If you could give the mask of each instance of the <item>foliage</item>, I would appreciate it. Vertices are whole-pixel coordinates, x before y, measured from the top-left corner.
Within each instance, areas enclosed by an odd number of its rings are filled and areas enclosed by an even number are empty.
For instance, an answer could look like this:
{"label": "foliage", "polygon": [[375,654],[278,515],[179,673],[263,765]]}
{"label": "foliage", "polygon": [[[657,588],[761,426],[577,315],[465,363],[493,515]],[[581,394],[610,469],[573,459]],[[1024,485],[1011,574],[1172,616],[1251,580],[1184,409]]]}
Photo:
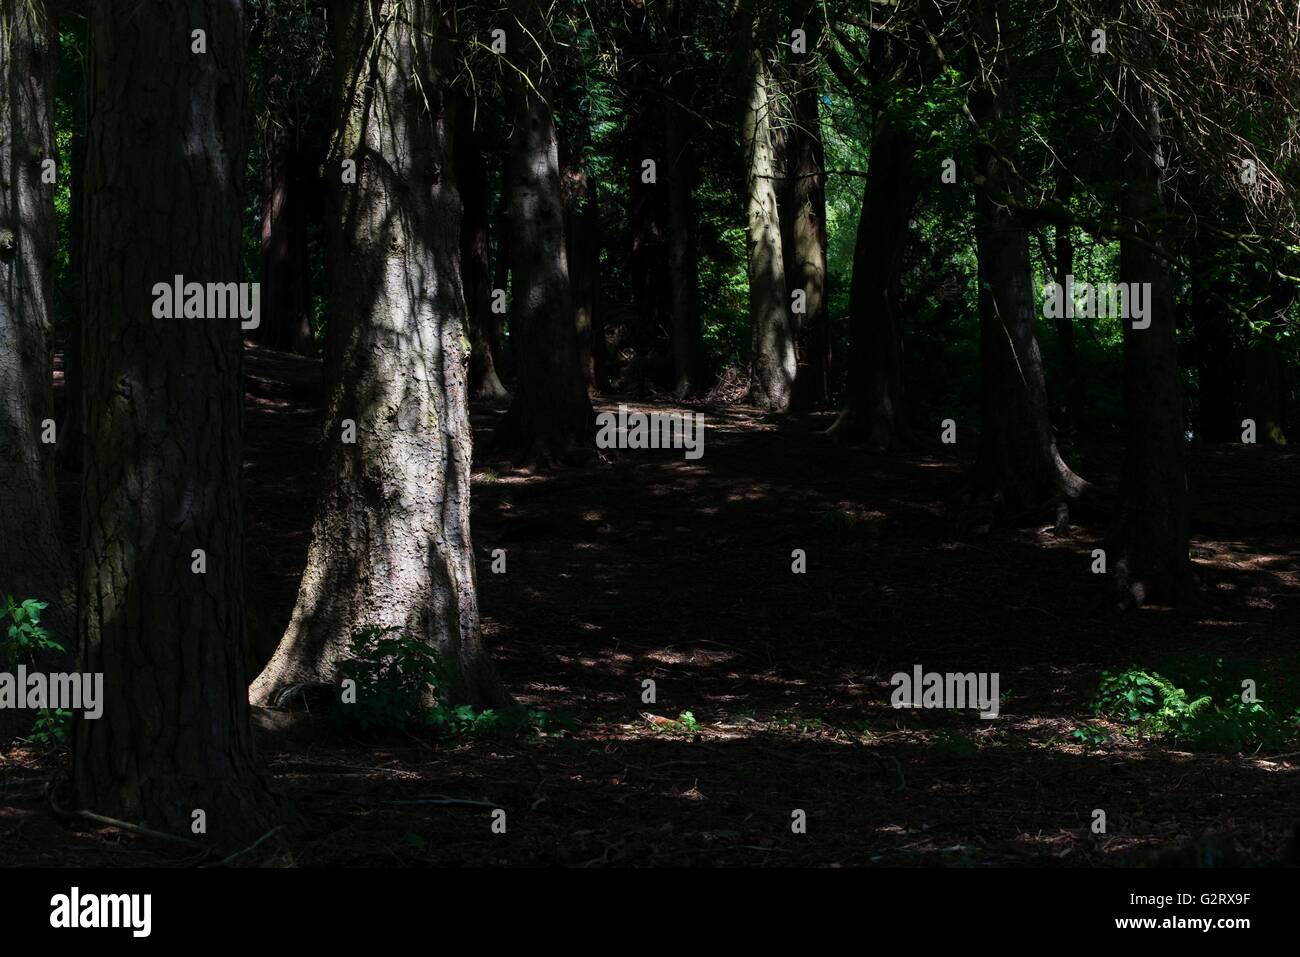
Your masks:
{"label": "foliage", "polygon": [[355,682],[355,702],[341,702],[334,712],[342,724],[368,730],[395,730],[428,729],[443,737],[469,736],[508,737],[533,729],[544,735],[573,730],[574,724],[570,716],[523,707],[477,710],[468,705],[451,705],[446,702],[455,679],[454,665],[423,641],[401,634],[402,628],[372,626],[357,631],[352,640],[348,657],[339,666],[341,678]]}
{"label": "foliage", "polygon": [[52,638],[40,622],[41,611],[48,607],[48,603],[27,599],[18,604],[11,596],[6,596],[4,614],[8,621],[6,640],[0,643],[0,663],[11,665],[32,662],[38,653],[47,651],[62,652],[64,647]]}
{"label": "foliage", "polygon": [[[1178,683],[1157,672],[1133,668],[1118,672],[1104,672],[1092,702],[1095,713],[1126,723],[1139,733],[1161,735],[1199,750],[1223,752],[1237,752],[1254,748],[1276,748],[1295,738],[1299,730],[1296,712],[1287,717],[1283,711],[1268,707],[1261,700],[1244,701],[1238,681],[1235,690],[1224,690],[1222,659],[1216,659],[1217,676],[1189,669],[1184,680]],[[1086,743],[1099,743],[1080,728],[1071,736]],[[1194,688],[1190,694],[1183,685]]]}
{"label": "foliage", "polygon": [[37,718],[32,730],[23,740],[30,744],[48,747],[66,745],[72,717],[72,713],[64,709],[39,709]]}
{"label": "foliage", "polygon": [[[0,640],[0,665],[32,664],[41,652],[63,652],[65,647],[49,635],[40,622],[41,613],[49,604],[30,598],[18,603],[10,596],[5,596],[4,615],[8,622],[5,639]],[[40,709],[33,730],[24,740],[31,744],[47,746],[65,744],[72,713],[62,709]]]}

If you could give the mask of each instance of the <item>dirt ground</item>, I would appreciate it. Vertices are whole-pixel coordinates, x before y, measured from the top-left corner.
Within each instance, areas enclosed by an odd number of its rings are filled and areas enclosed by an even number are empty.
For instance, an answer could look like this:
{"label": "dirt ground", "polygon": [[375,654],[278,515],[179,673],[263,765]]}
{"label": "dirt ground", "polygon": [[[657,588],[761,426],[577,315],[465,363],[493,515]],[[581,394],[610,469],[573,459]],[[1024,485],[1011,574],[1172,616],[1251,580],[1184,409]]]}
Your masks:
{"label": "dirt ground", "polygon": [[[523,704],[575,716],[576,730],[559,736],[445,744],[411,735],[350,736],[325,719],[259,717],[259,752],[276,784],[299,808],[305,826],[289,843],[270,840],[238,863],[285,865],[1118,865],[1139,862],[1152,849],[1223,832],[1246,863],[1276,860],[1299,812],[1300,754],[1200,755],[1120,735],[1092,750],[1069,739],[1070,730],[1095,719],[1086,704],[1101,671],[1185,653],[1300,662],[1300,457],[1294,452],[1239,446],[1193,450],[1189,468],[1195,560],[1205,602],[1199,609],[1116,612],[1107,577],[1090,574],[1091,552],[1106,534],[1101,516],[1080,517],[1068,536],[1054,535],[1049,518],[1023,529],[995,523],[952,498],[970,445],[882,457],[825,439],[826,415],[776,423],[743,406],[705,408],[705,455],[695,462],[672,450],[610,451],[596,467],[527,474],[491,450],[493,409],[475,408],[474,530],[483,621],[505,681]],[[317,364],[252,349],[248,357],[245,474],[249,619],[254,653],[267,656],[288,619],[310,534],[321,394]],[[68,826],[48,812],[44,788],[68,756],[14,745],[0,754],[0,863],[34,865],[161,865],[193,862],[190,850],[112,827]],[[985,721],[974,712],[893,710],[888,677],[919,664],[929,671],[998,671],[1004,700],[998,719]],[[1081,449],[1072,462],[1091,481],[1112,486],[1122,450],[1103,445]],[[76,476],[63,472],[61,490],[71,539],[75,539]],[[654,721],[690,711],[699,725],[692,733]],[[492,575],[490,552],[507,549],[508,573]],[[492,807],[507,810],[506,834],[491,833]],[[807,573],[791,573],[791,551],[805,549]],[[1107,834],[1091,834],[1092,812],[1106,810]],[[806,834],[791,833],[793,811],[806,811]],[[641,702],[645,679],[655,681],[656,703]]]}

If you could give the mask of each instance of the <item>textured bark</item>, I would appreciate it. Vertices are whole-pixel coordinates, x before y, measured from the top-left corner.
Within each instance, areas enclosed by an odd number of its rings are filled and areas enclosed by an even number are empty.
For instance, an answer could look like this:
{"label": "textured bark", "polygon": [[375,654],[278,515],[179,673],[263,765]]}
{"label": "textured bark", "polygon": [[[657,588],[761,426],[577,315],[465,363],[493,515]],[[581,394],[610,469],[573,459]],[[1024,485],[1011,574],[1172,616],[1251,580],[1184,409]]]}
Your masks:
{"label": "textured bark", "polygon": [[1184,426],[1175,332],[1175,304],[1169,264],[1161,253],[1162,237],[1148,225],[1164,217],[1161,183],[1165,162],[1161,141],[1161,122],[1157,101],[1130,76],[1126,81],[1125,98],[1120,117],[1124,180],[1121,211],[1130,231],[1121,240],[1120,281],[1151,284],[1149,328],[1134,330],[1132,321],[1124,321],[1124,397],[1126,421],[1126,455],[1119,522],[1109,550],[1122,604],[1142,604],[1153,599],[1174,603],[1188,598],[1193,587],[1189,554]]}
{"label": "textured bark", "polygon": [[865,439],[874,450],[888,450],[899,440],[907,441],[911,434],[904,414],[903,351],[900,306],[900,287],[907,228],[921,188],[915,174],[917,145],[915,137],[886,110],[876,117],[867,177],[856,238],[850,293],[850,344],[846,403],[829,434],[838,439]]}
{"label": "textured bark", "polygon": [[53,22],[35,5],[19,0],[0,0],[0,193],[0,491],[0,602],[7,594],[20,601],[33,597],[49,603],[43,618],[56,638],[69,649],[74,645],[71,570],[61,540],[54,476],[55,445],[42,443],[43,423],[53,417],[50,317],[56,246],[55,185],[41,183],[43,160],[56,158],[53,117],[55,72],[58,44]]}
{"label": "textured bark", "polygon": [[[271,660],[251,688],[258,703],[281,703],[286,692],[304,685],[331,683],[355,633],[365,627],[395,627],[434,646],[459,672],[449,698],[483,707],[508,703],[482,639],[469,523],[471,448],[466,377],[470,351],[459,253],[461,205],[454,178],[454,102],[447,86],[450,72],[445,26],[431,5],[382,0],[359,6],[340,0],[333,12],[338,93],[344,106],[342,127],[326,169],[339,170],[344,157],[356,159],[356,184],[331,176],[334,202],[327,246],[333,286],[325,368],[330,391],[326,418],[323,481],[308,556],[291,622]],[[344,421],[355,421],[356,442],[343,441]]]}
{"label": "textured bark", "polygon": [[304,355],[313,354],[315,347],[310,321],[310,267],[308,257],[308,229],[312,198],[319,190],[311,160],[306,154],[301,133],[285,110],[274,110],[269,117],[263,145],[263,195],[261,228],[260,325],[250,332],[250,338],[268,347]]}
{"label": "textured bark", "polygon": [[556,131],[547,97],[550,84],[534,39],[546,28],[539,0],[511,0],[515,21],[527,28],[514,30],[509,40],[518,72],[513,89],[514,129],[509,158],[509,243],[512,278],[511,333],[518,364],[515,397],[501,427],[501,442],[519,452],[521,459],[543,465],[553,461],[590,457],[594,449],[594,415],[586,386],[575,323],[565,238]]}
{"label": "textured bark", "polygon": [[981,78],[972,91],[971,110],[981,133],[976,149],[977,175],[984,178],[976,190],[976,217],[983,412],[979,452],[971,477],[970,491],[1015,511],[1037,507],[1081,494],[1084,483],[1070,471],[1059,455],[1051,428],[1042,359],[1036,334],[1037,306],[1033,293],[1027,229],[1001,198],[1018,189],[1006,160],[1014,161],[1016,146],[1014,93],[1009,81],[1007,0],[979,0],[975,7],[972,73]]}
{"label": "textured bark", "polygon": [[[192,811],[206,812],[207,840],[224,845],[262,834],[278,815],[278,805],[256,765],[247,699],[241,537],[241,331],[238,319],[155,318],[152,287],[179,274],[194,282],[239,282],[245,55],[241,5],[233,0],[179,0],[131,8],[96,3],[91,10],[88,115],[85,362],[87,419],[81,541],[81,670],[104,675],[104,710],[99,720],[75,720],[73,771],[78,801],[92,810],[191,838]],[[198,23],[206,30],[208,54],[191,54],[190,33]],[[206,553],[206,574],[192,572],[194,548]]]}
{"label": "textured bark", "polygon": [[791,406],[801,411],[822,405],[829,398],[831,350],[829,315],[824,154],[820,118],[819,82],[815,54],[821,20],[807,6],[798,20],[806,29],[808,52],[795,58],[790,70],[792,115],[787,137],[787,167],[782,215],[788,240],[783,246],[787,284],[790,290],[804,289],[806,313],[793,316],[797,327],[797,370]]}
{"label": "textured bark", "polygon": [[469,372],[469,389],[471,397],[492,400],[508,399],[509,395],[497,374],[491,343],[493,316],[491,309],[492,281],[489,248],[488,192],[485,161],[470,101],[462,98],[458,105],[455,141],[456,163],[456,178],[464,210],[460,233],[461,265],[465,298],[468,311],[471,348]]}
{"label": "textured bark", "polygon": [[752,343],[752,374],[749,401],[770,411],[785,411],[790,405],[796,369],[795,334],[785,276],[774,149],[772,141],[771,76],[763,53],[755,49],[749,53],[747,99],[742,125],[742,143],[747,155],[747,234],[749,302]]}

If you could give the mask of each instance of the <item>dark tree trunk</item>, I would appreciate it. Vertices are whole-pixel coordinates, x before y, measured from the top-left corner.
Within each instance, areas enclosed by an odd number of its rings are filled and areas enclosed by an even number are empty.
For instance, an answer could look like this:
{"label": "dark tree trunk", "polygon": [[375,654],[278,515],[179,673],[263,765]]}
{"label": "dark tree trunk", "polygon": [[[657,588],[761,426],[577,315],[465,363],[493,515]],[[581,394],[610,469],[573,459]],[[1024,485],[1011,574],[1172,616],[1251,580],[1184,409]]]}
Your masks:
{"label": "dark tree trunk", "polygon": [[1015,159],[1016,147],[1014,94],[1009,81],[1007,0],[979,0],[975,8],[972,74],[982,78],[971,91],[971,111],[978,126],[976,173],[984,179],[976,189],[976,217],[983,412],[980,445],[970,484],[972,494],[989,498],[1014,512],[1077,497],[1085,485],[1061,460],[1051,428],[1042,359],[1036,335],[1037,307],[1033,293],[1027,228],[1009,208],[1005,198],[1018,188],[1004,158]]}
{"label": "dark tree trunk", "polygon": [[[1271,286],[1256,309],[1264,325],[1263,331],[1248,345],[1246,357],[1246,397],[1249,417],[1256,421],[1256,441],[1278,446],[1287,445],[1282,418],[1283,377],[1285,370],[1285,355],[1278,338],[1295,299],[1295,287],[1271,279]],[[1236,432],[1240,435],[1240,421]]]}
{"label": "dark tree trunk", "polygon": [[[564,213],[558,165],[557,135],[547,96],[551,85],[545,77],[537,45],[522,28],[513,32],[510,41],[517,70],[524,75],[513,82],[514,130],[509,159],[509,243],[512,278],[511,335],[518,364],[516,393],[501,428],[501,441],[519,452],[522,459],[536,464],[589,457],[595,445],[594,413],[588,395],[575,323],[564,232]],[[516,21],[537,37],[546,26],[538,0],[511,0]]]}
{"label": "dark tree trunk", "polygon": [[250,331],[250,338],[270,348],[306,355],[315,352],[310,319],[310,267],[308,253],[308,231],[312,198],[319,190],[310,158],[305,153],[302,133],[288,110],[276,109],[269,114],[263,146],[263,195],[261,229],[261,311],[259,327]]}
{"label": "dark tree trunk", "polygon": [[797,54],[790,70],[792,116],[787,135],[787,171],[782,215],[783,223],[788,222],[788,241],[783,245],[788,289],[805,291],[805,313],[793,317],[797,327],[797,370],[791,405],[797,410],[807,410],[824,404],[830,396],[830,344],[824,156],[820,119],[819,81],[815,53],[819,32],[819,19],[808,6],[798,21],[806,31],[807,53]]}
{"label": "dark tree trunk", "polygon": [[1217,297],[1231,296],[1231,291],[1216,279],[1214,259],[1198,247],[1194,252],[1192,300],[1190,311],[1195,339],[1195,349],[1198,371],[1198,407],[1199,435],[1203,441],[1213,443],[1236,442],[1241,440],[1241,420],[1237,414],[1236,392],[1237,388],[1234,364],[1235,343],[1230,313]]}
{"label": "dark tree trunk", "polygon": [[596,194],[596,184],[590,169],[582,160],[582,147],[585,136],[574,142],[570,155],[563,164],[561,175],[561,187],[564,210],[566,248],[574,306],[574,319],[585,384],[589,392],[598,392],[603,385],[597,376],[597,356],[604,348],[603,328],[599,316],[598,282],[600,247],[600,227]]}
{"label": "dark tree trunk", "polygon": [[917,146],[915,136],[884,110],[876,117],[867,177],[856,238],[850,293],[850,345],[846,403],[829,434],[838,439],[865,439],[874,450],[888,450],[897,441],[908,441],[911,434],[904,414],[903,355],[900,307],[900,279],[909,221],[921,187],[915,174]]}
{"label": "dark tree trunk", "polygon": [[70,650],[74,644],[71,568],[62,543],[54,477],[55,446],[69,439],[55,432],[55,445],[42,440],[53,414],[51,315],[56,243],[54,184],[41,183],[45,160],[57,160],[54,135],[54,86],[59,37],[52,20],[42,16],[39,7],[19,0],[0,0],[0,201],[0,491],[0,603],[8,594],[19,602],[31,597],[49,603],[43,619],[57,639]]}
{"label": "dark tree trunk", "polygon": [[[624,93],[628,179],[629,280],[637,319],[630,337],[636,360],[632,386],[643,390],[662,370],[662,348],[672,324],[670,288],[669,199],[662,177],[666,177],[664,114],[661,92],[663,82],[661,60],[663,50],[657,46],[647,0],[622,0],[626,29],[621,77]],[[655,162],[656,182],[644,182],[644,160]]]}
{"label": "dark tree trunk", "polygon": [[671,0],[666,10],[671,55],[667,88],[668,94],[665,142],[669,197],[669,265],[674,363],[674,391],[678,398],[701,391],[708,386],[708,372],[699,302],[699,272],[695,222],[696,216],[695,191],[698,163],[694,141],[696,126],[690,109],[696,95],[692,75],[685,67],[680,38],[689,36],[694,11],[679,0]]}
{"label": "dark tree trunk", "polygon": [[[87,162],[85,371],[87,420],[81,542],[81,671],[104,674],[103,714],[97,721],[78,717],[73,731],[73,773],[78,800],[85,808],[191,838],[192,813],[200,808],[206,815],[207,839],[225,845],[260,835],[279,816],[277,803],[256,764],[247,698],[241,528],[241,332],[239,318],[156,318],[154,285],[182,274],[187,282],[239,282],[245,57],[242,5],[232,0],[178,0],[123,9],[108,3],[91,8]],[[191,54],[188,37],[198,23],[207,31],[208,55]],[[194,572],[197,548],[203,550],[206,571]]]}
{"label": "dark tree trunk", "polygon": [[470,395],[475,398],[494,400],[509,399],[509,394],[497,375],[491,339],[494,324],[491,306],[492,291],[489,246],[489,221],[486,167],[479,134],[475,128],[472,104],[464,98],[458,104],[455,142],[457,183],[464,208],[460,234],[461,264],[466,303],[468,309],[471,350],[468,382]]}
{"label": "dark tree trunk", "polygon": [[786,411],[790,405],[796,369],[795,333],[787,290],[777,184],[777,159],[773,144],[771,100],[774,94],[770,72],[762,50],[749,52],[746,104],[742,125],[742,142],[747,158],[747,232],[749,303],[752,343],[750,402],[770,411]]}
{"label": "dark tree trunk", "polygon": [[[449,699],[482,707],[508,703],[481,635],[469,517],[471,438],[467,409],[468,319],[460,268],[460,202],[454,176],[454,99],[448,88],[451,69],[446,26],[431,7],[392,0],[373,0],[372,11],[339,0],[334,16],[338,94],[347,105],[340,139],[326,168],[336,172],[345,158],[356,159],[357,183],[332,182],[336,202],[327,247],[333,283],[326,369],[331,392],[326,417],[324,483],[294,615],[276,653],[251,688],[255,702],[274,703],[295,686],[333,682],[352,638],[365,626],[392,627],[429,643],[457,669]],[[355,421],[355,443],[342,440],[348,419]],[[424,95],[410,95],[415,81]]]}
{"label": "dark tree trunk", "polygon": [[1154,599],[1174,603],[1188,598],[1193,588],[1189,551],[1184,424],[1175,332],[1175,305],[1170,270],[1162,250],[1162,236],[1149,226],[1164,216],[1160,182],[1165,169],[1158,102],[1130,76],[1120,117],[1124,181],[1122,212],[1128,230],[1121,240],[1120,280],[1127,283],[1150,283],[1149,328],[1134,329],[1132,321],[1124,320],[1124,396],[1126,420],[1126,458],[1123,475],[1123,497],[1117,530],[1108,549],[1124,605],[1139,605]]}

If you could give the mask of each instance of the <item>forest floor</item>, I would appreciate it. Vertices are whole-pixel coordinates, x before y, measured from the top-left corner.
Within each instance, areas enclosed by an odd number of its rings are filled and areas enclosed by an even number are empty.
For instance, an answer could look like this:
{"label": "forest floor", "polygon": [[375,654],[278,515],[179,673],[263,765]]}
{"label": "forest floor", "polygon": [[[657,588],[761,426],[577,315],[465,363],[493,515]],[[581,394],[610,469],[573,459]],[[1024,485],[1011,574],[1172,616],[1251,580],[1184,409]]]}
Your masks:
{"label": "forest floor", "polygon": [[[777,423],[744,406],[705,407],[705,455],[695,462],[672,450],[612,451],[594,468],[527,473],[491,450],[493,409],[476,407],[473,524],[484,626],[507,685],[527,706],[572,715],[575,730],[557,735],[444,742],[413,735],[343,733],[325,718],[286,720],[259,714],[259,753],[279,789],[297,803],[305,828],[287,845],[268,844],[240,862],[309,865],[1118,865],[1139,862],[1149,850],[1223,832],[1244,861],[1274,861],[1299,814],[1300,755],[1195,753],[1097,721],[1088,704],[1102,671],[1186,655],[1269,662],[1300,679],[1300,454],[1243,445],[1193,450],[1190,462],[1194,557],[1204,599],[1200,609],[1116,611],[1108,577],[1089,572],[1105,518],[1085,518],[1058,538],[1048,516],[1028,528],[1002,525],[953,499],[968,448],[880,456],[824,438],[825,414]],[[255,653],[267,655],[289,617],[310,534],[321,394],[317,364],[253,350],[248,355],[245,490],[250,627]],[[68,755],[13,745],[0,752],[0,862],[36,865],[162,865],[186,862],[189,852],[115,827],[69,827],[49,814],[43,788]],[[919,664],[927,671],[997,671],[1004,700],[994,721],[972,711],[891,709],[889,676]],[[1091,481],[1113,484],[1122,449],[1106,443],[1076,452],[1072,463]],[[507,833],[492,834],[490,807],[426,803],[440,794],[506,809]],[[1108,741],[1086,748],[1069,734],[1088,722],[1114,731]],[[75,529],[76,475],[62,474],[66,518]],[[502,547],[509,557],[507,574],[492,574],[490,552]],[[806,550],[807,573],[791,573],[794,548]],[[1107,812],[1106,834],[1091,833],[1094,808]],[[791,833],[794,810],[806,811],[806,834]],[[655,681],[656,703],[642,703],[643,680]],[[635,409],[683,408],[628,400]],[[665,723],[689,711],[696,724]]]}

